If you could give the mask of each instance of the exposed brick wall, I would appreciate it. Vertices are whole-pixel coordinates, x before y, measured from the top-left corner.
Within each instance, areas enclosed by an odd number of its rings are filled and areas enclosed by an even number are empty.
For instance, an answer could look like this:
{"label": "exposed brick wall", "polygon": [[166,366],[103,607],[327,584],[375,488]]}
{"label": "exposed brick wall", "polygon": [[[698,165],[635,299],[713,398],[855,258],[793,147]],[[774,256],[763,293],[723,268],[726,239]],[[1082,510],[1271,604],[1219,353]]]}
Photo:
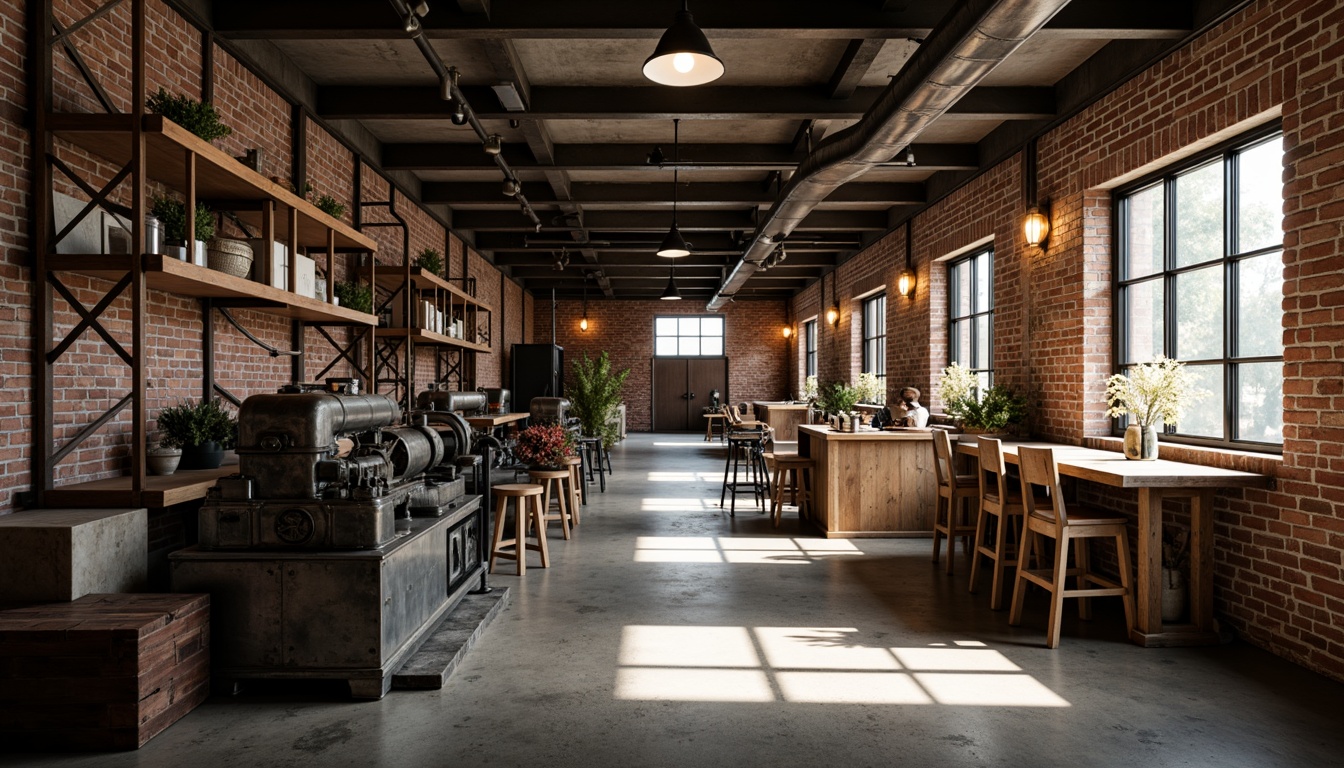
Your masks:
{"label": "exposed brick wall", "polygon": [[[664,315],[691,315],[704,313],[703,305],[695,302],[588,300],[589,331],[579,331],[583,302],[568,300],[556,302],[556,343],[565,348],[567,362],[579,359],[585,352],[592,358],[607,350],[615,369],[629,368],[631,372],[625,386],[628,429],[635,431],[651,430],[652,370],[655,316]],[[788,392],[786,373],[789,355],[780,331],[786,322],[785,302],[742,302],[731,303],[725,311],[726,351],[729,362],[729,390],[726,394],[733,402],[782,399]],[[536,299],[532,322],[534,343],[546,343],[550,341],[551,301]]]}

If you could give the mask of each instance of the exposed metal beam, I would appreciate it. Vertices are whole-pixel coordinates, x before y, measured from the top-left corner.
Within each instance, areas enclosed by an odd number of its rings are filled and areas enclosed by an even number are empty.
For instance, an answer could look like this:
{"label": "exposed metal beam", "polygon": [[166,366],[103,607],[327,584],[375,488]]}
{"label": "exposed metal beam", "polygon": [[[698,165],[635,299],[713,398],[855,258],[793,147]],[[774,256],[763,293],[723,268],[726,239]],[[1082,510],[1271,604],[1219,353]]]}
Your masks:
{"label": "exposed metal beam", "polygon": [[[880,232],[889,229],[886,212],[858,211],[818,211],[807,217],[796,229],[801,231]],[[661,233],[666,231],[668,223],[667,216],[659,212],[595,211],[585,215],[585,228],[593,232],[616,231]],[[679,227],[684,232],[712,230],[727,231],[754,230],[754,217],[748,212],[690,210],[679,216]],[[463,211],[454,216],[455,228],[477,231],[532,231],[530,220],[515,212],[479,211]],[[543,232],[567,232],[574,227],[544,222]]]}
{"label": "exposed metal beam", "polygon": [[853,39],[846,49],[828,85],[830,96],[835,99],[844,99],[852,96],[886,41],[882,39]]}
{"label": "exposed metal beam", "polygon": [[[670,120],[674,118],[715,119],[859,119],[884,89],[879,87],[857,88],[849,98],[829,98],[825,90],[812,87],[755,87],[727,86],[678,89],[651,87],[550,86],[533,88],[529,116],[534,119],[560,120],[579,119]],[[318,90],[318,113],[328,119],[448,119],[456,106],[440,98],[438,86],[324,86]],[[1048,87],[975,87],[946,113],[949,118],[1013,120],[1049,118],[1055,116],[1054,91]],[[480,120],[504,120],[519,117],[518,113],[503,110],[490,88],[464,86],[463,90]]]}
{"label": "exposed metal beam", "polygon": [[[570,200],[594,210],[601,207],[642,208],[672,208],[670,185],[655,183],[626,184],[586,182],[569,184]],[[923,185],[918,183],[853,183],[837,189],[821,205],[857,207],[888,207],[894,205],[917,205],[925,203]],[[695,207],[768,205],[774,201],[774,192],[762,190],[760,185],[752,182],[724,183],[711,182],[685,185],[679,195],[678,206]],[[422,188],[422,199],[427,203],[447,204],[455,208],[484,207],[515,207],[511,200],[501,194],[500,185],[491,183],[426,182]],[[544,183],[530,182],[523,185],[523,190],[532,205],[559,203],[555,192]]]}
{"label": "exposed metal beam", "polygon": [[[551,166],[542,166],[523,147],[505,144],[504,155],[511,168],[519,171],[554,170],[577,171],[643,171],[663,176],[669,167],[652,166],[646,163],[649,144],[554,144],[555,163]],[[790,170],[795,168],[802,155],[781,144],[682,144],[680,168],[686,170],[730,170],[753,171]],[[384,145],[383,167],[390,170],[449,171],[467,171],[496,168],[492,159],[484,154],[478,144],[405,143]],[[979,168],[977,149],[975,144],[914,144],[914,150],[922,170],[974,170]],[[888,167],[904,167],[899,158]]]}
{"label": "exposed metal beam", "polygon": [[[872,2],[832,2],[823,7],[806,0],[735,0],[695,6],[695,20],[711,39],[771,39],[794,38],[835,39],[925,37],[954,4],[953,0],[930,0],[888,9]],[[491,7],[489,17],[439,2],[421,22],[428,38],[445,39],[657,39],[667,27],[671,15],[664,4],[641,2],[609,3],[564,3],[553,0],[512,0]],[[362,0],[230,0],[213,3],[213,23],[217,33],[236,39],[395,39],[406,37],[399,18],[385,7]],[[1076,0],[1046,26],[1043,35],[1060,37],[1171,38],[1190,28],[1188,4],[1147,0],[1116,3],[1111,0]],[[483,0],[463,0],[464,5],[484,5]]]}

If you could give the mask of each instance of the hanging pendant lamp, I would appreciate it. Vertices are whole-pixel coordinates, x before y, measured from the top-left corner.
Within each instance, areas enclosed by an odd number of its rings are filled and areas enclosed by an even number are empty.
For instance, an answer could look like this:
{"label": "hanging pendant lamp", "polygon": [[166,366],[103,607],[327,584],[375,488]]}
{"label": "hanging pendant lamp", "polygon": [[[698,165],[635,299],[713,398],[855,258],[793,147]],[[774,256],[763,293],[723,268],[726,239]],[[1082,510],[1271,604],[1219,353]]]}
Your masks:
{"label": "hanging pendant lamp", "polygon": [[670,229],[656,253],[659,257],[678,258],[690,255],[689,246],[679,231],[677,223],[678,184],[679,138],[679,119],[674,119],[674,180],[673,221]]}
{"label": "hanging pendant lamp", "polygon": [[665,289],[659,299],[667,301],[681,300],[682,297],[675,283],[675,261],[671,266],[669,281]]}
{"label": "hanging pendant lamp", "polygon": [[579,325],[580,331],[585,332],[589,329],[589,325],[587,309],[586,286],[588,278],[588,275],[585,271],[583,279],[583,306],[582,317]]}
{"label": "hanging pendant lamp", "polygon": [[688,9],[688,1],[684,0],[683,9],[676,14],[673,24],[665,31],[653,53],[644,63],[643,73],[646,78],[659,84],[679,87],[701,85],[711,82],[722,76],[725,70],[722,61],[716,56],[703,32],[696,26]]}

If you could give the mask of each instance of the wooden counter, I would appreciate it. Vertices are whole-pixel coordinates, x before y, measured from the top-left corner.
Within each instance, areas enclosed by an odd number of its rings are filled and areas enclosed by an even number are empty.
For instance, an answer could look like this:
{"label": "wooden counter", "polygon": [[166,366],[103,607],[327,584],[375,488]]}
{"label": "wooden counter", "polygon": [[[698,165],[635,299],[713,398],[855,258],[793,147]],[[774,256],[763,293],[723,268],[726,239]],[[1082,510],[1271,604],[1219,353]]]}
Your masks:
{"label": "wooden counter", "polygon": [[798,426],[807,422],[808,407],[806,403],[796,404],[781,402],[757,401],[753,403],[757,420],[769,424],[774,430],[774,438],[779,441],[792,442],[798,440]]}
{"label": "wooden counter", "polygon": [[815,459],[812,519],[829,538],[931,536],[936,494],[936,482],[931,432],[927,431],[878,431],[865,428],[855,433],[841,433],[820,425],[799,425],[798,430],[799,454]]}

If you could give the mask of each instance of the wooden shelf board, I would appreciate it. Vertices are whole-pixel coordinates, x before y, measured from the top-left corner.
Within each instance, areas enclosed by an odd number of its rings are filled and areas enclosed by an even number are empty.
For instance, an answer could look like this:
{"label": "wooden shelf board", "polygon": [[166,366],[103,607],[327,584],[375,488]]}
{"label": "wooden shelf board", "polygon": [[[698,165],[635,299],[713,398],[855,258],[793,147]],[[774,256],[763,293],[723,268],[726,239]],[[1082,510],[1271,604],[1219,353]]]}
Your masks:
{"label": "wooden shelf board", "polygon": [[[218,479],[238,471],[238,464],[229,464],[216,469],[202,470],[180,470],[169,476],[146,476],[141,505],[157,509],[204,498],[209,488],[214,486]],[[133,498],[130,475],[59,486],[46,492],[46,505],[53,508],[79,508],[130,507],[138,505]]]}
{"label": "wooden shelf board", "polygon": [[[413,287],[420,290],[439,289],[452,295],[455,299],[454,304],[464,303],[480,312],[493,312],[492,308],[441,277],[425,271],[419,267],[412,267],[410,271],[410,282]],[[407,277],[404,267],[379,265],[377,272],[377,282],[380,287],[390,290],[396,290],[406,281]],[[364,275],[369,274],[365,268]]]}
{"label": "wooden shelf board", "polygon": [[[146,254],[141,257],[148,288],[196,298],[235,299],[257,304],[248,308],[308,322],[373,326],[378,322],[375,315],[360,312],[179,260],[160,254]],[[47,257],[47,268],[54,271],[68,271],[113,281],[121,279],[132,267],[134,257],[128,255],[60,254]]]}
{"label": "wooden shelf board", "polygon": [[[196,195],[200,200],[254,201],[275,200],[280,208],[293,208],[299,211],[298,242],[301,247],[326,249],[328,229],[334,231],[337,248],[377,251],[376,242],[347,224],[327,215],[283,185],[271,181],[216,147],[161,116],[147,115],[144,120],[147,172],[150,177],[180,191],[185,189],[188,151],[196,154]],[[56,114],[49,121],[52,132],[61,138],[119,165],[125,165],[130,160],[132,115]],[[276,237],[283,242],[288,240],[288,217],[279,209],[276,216]],[[259,225],[260,213],[242,211],[239,218]]]}
{"label": "wooden shelf board", "polygon": [[395,328],[377,328],[376,335],[381,338],[402,338],[409,337],[417,345],[450,346],[487,354],[491,352],[491,348],[487,345],[474,343],[448,336],[431,332],[421,329]]}

